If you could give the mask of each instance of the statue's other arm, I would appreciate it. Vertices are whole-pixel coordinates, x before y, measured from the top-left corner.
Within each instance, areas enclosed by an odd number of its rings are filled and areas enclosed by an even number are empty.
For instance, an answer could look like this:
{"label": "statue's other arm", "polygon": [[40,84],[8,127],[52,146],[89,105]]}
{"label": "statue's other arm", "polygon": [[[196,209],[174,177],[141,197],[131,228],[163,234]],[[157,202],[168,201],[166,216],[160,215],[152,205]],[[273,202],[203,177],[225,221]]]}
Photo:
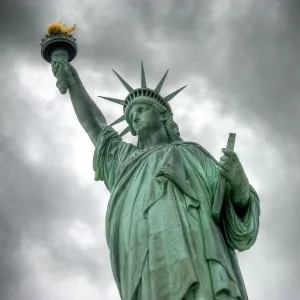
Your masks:
{"label": "statue's other arm", "polygon": [[[75,68],[71,64],[64,60],[57,58],[58,59],[53,59],[51,63],[54,76],[57,76],[57,74],[61,69],[65,73],[67,77],[68,87],[69,92],[74,109],[77,117],[80,123],[89,136],[94,145],[96,145],[97,139],[101,132],[107,125],[105,118],[99,108],[91,98],[84,87],[81,81]],[[57,84],[58,87],[58,81]]]}
{"label": "statue's other arm", "polygon": [[[225,195],[219,226],[222,227],[224,237],[229,248],[241,251],[247,250],[255,243],[258,233],[259,228],[260,206],[259,198],[254,188],[248,184],[247,190],[245,193],[241,192],[241,194],[235,194],[232,190],[232,186],[227,182],[225,191]],[[210,186],[212,194],[212,200],[213,200],[216,192],[220,174],[219,171],[219,164],[213,157],[213,156],[202,147],[200,147],[201,151],[205,155],[200,155],[200,159],[201,163],[204,168],[208,182]],[[239,210],[234,204],[239,204],[239,200],[247,202],[247,206],[243,208],[241,215]]]}

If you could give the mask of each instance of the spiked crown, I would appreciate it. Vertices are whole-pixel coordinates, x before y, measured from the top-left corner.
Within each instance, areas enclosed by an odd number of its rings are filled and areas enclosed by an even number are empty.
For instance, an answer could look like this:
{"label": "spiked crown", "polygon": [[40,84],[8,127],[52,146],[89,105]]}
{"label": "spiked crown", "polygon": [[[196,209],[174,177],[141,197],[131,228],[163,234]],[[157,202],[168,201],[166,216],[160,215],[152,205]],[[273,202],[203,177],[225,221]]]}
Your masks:
{"label": "spiked crown", "polygon": [[123,106],[123,115],[112,123],[109,125],[111,126],[115,125],[121,122],[126,120],[129,124],[120,134],[121,137],[130,131],[134,135],[136,135],[132,129],[126,117],[127,113],[126,113],[128,109],[134,101],[136,99],[141,99],[145,98],[150,99],[155,103],[157,102],[165,108],[169,112],[171,116],[173,115],[172,110],[168,102],[178,94],[182,90],[187,86],[185,86],[173,92],[165,97],[160,96],[160,91],[162,87],[166,77],[169,71],[166,72],[154,90],[147,87],[145,74],[143,65],[143,61],[141,64],[141,88],[133,89],[117,72],[113,71],[122,83],[129,93],[125,99],[125,100],[107,97],[101,96],[97,96],[104,99],[115,103]]}

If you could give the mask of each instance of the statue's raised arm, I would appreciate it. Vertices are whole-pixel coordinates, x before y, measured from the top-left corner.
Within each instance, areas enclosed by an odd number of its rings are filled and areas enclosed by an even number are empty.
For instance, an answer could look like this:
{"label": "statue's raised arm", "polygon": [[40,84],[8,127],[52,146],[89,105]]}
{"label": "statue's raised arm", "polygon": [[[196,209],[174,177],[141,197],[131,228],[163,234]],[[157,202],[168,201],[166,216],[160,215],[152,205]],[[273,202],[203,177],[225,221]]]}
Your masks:
{"label": "statue's raised arm", "polygon": [[[51,63],[54,76],[57,77],[58,73],[64,71],[67,75],[65,79],[69,92],[72,103],[77,117],[80,123],[89,136],[94,145],[95,145],[98,137],[103,128],[107,126],[105,118],[99,108],[91,98],[84,87],[75,68],[71,64],[65,60],[59,57],[54,55]],[[57,87],[59,87],[59,79],[57,82]]]}

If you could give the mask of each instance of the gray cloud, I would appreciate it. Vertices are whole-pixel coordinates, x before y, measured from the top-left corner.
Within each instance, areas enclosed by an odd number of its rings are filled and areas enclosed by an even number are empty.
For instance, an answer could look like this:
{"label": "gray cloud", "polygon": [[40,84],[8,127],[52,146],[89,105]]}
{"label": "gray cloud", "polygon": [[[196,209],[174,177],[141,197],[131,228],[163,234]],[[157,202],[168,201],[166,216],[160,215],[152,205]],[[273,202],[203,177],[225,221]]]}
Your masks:
{"label": "gray cloud", "polygon": [[[98,280],[100,275],[104,282],[106,277],[102,270],[109,268],[109,263],[98,258],[98,253],[108,251],[98,241],[92,250],[82,250],[68,234],[68,230],[71,225],[79,221],[86,223],[96,232],[104,232],[98,222],[101,215],[100,210],[95,210],[96,201],[106,201],[100,197],[94,199],[95,187],[85,187],[75,178],[73,170],[66,167],[67,153],[72,150],[59,140],[59,129],[54,119],[43,120],[30,109],[26,102],[26,93],[16,93],[18,101],[2,97],[0,112],[1,128],[1,157],[0,164],[1,168],[0,179],[1,210],[0,217],[1,230],[0,283],[1,299],[9,299],[10,295],[14,295],[15,299],[22,299],[22,292],[16,294],[17,287],[31,276],[32,267],[27,265],[25,244],[44,247],[48,253],[54,274],[63,274],[82,273],[93,281]],[[40,164],[31,162],[24,151],[28,141],[37,137],[43,142],[43,153],[44,161]],[[7,95],[12,95],[17,89],[17,85],[11,84],[14,89],[6,89]],[[15,294],[11,294],[13,290]]]}
{"label": "gray cloud", "polygon": [[[107,194],[101,193],[104,187],[98,184],[83,184],[74,171],[76,163],[70,161],[69,154],[73,152],[71,138],[75,129],[65,124],[63,111],[71,109],[57,91],[57,102],[48,104],[48,117],[40,113],[31,93],[17,80],[19,69],[16,63],[23,62],[32,68],[28,78],[48,66],[40,56],[40,41],[47,25],[55,20],[62,20],[68,24],[77,23],[76,37],[79,44],[79,53],[74,63],[90,90],[109,91],[111,96],[123,88],[109,68],[114,68],[134,86],[139,84],[140,59],[144,59],[149,85],[155,85],[168,67],[170,72],[163,90],[163,94],[192,82],[179,98],[187,98],[197,110],[204,100],[197,95],[203,78],[211,88],[219,92],[212,102],[217,108],[217,114],[234,119],[240,126],[258,133],[252,145],[248,144],[249,151],[243,150],[247,170],[254,173],[262,187],[260,191],[262,206],[261,233],[253,250],[239,255],[250,291],[260,299],[295,299],[300,292],[297,283],[299,279],[298,253],[300,238],[297,232],[299,205],[299,153],[298,114],[300,110],[298,86],[300,78],[298,60],[300,7],[298,1],[245,1],[231,6],[224,1],[176,1],[113,1],[100,3],[92,1],[55,4],[43,1],[1,1],[0,9],[0,86],[1,90],[0,117],[0,299],[33,299],[29,286],[38,285],[30,259],[40,246],[47,254],[47,272],[55,278],[68,278],[80,274],[104,290],[112,281],[104,237],[103,218]],[[77,222],[84,222],[98,239],[93,247],[84,250],[69,234],[69,228]],[[201,143],[215,154],[221,138],[214,130],[222,126],[222,120],[217,119],[201,128]],[[198,133],[190,128],[185,115],[177,118],[184,139],[200,141]],[[42,162],[33,162],[28,153],[28,145],[35,142],[41,143]],[[33,296],[39,299],[57,299],[46,287]],[[254,280],[257,275],[271,269],[268,284]],[[98,104],[106,111],[109,121],[115,116],[111,107],[97,100]],[[259,271],[250,267],[254,262],[263,264]],[[179,111],[183,106],[178,98],[173,106]],[[100,74],[98,79],[91,81],[89,72]],[[277,154],[265,153],[266,149],[276,150]]]}
{"label": "gray cloud", "polygon": [[[82,50],[91,63],[101,69],[110,67],[111,61],[130,78],[137,78],[140,58],[146,57],[146,65],[151,80],[154,73],[163,72],[167,67],[172,66],[172,80],[186,82],[186,78],[202,75],[223,94],[224,111],[228,113],[237,112],[241,117],[258,118],[266,122],[265,125],[277,130],[291,138],[297,133],[297,115],[299,107],[298,95],[299,73],[299,64],[296,59],[299,45],[299,36],[297,31],[299,20],[299,11],[297,2],[252,1],[246,2],[242,5],[231,6],[221,1],[202,2],[198,1],[189,1],[184,3],[176,1],[163,4],[157,2],[119,1],[117,9],[108,14],[106,9],[89,6],[83,8],[83,20],[90,20],[88,30],[78,30],[78,39],[82,41]],[[286,115],[292,116],[287,123]]]}

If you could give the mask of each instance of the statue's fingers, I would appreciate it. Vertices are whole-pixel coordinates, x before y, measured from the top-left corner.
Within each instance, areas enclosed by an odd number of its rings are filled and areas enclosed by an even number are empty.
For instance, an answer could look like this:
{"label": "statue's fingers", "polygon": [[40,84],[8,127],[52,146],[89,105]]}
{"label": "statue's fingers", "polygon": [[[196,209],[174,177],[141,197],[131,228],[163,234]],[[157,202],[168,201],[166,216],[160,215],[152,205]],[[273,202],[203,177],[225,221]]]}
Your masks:
{"label": "statue's fingers", "polygon": [[61,63],[64,67],[68,66],[68,62],[64,59],[63,59],[60,61]]}
{"label": "statue's fingers", "polygon": [[53,67],[54,69],[55,74],[56,78],[58,74],[61,77],[65,77],[65,72],[66,74],[65,67],[60,63],[61,62],[57,63],[55,67]]}
{"label": "statue's fingers", "polygon": [[225,162],[230,158],[228,156],[224,155],[220,157],[220,160]]}
{"label": "statue's fingers", "polygon": [[223,162],[225,166],[226,165],[227,165],[231,168],[233,168],[235,163],[236,162],[232,161],[230,157],[224,155],[224,157],[223,155],[220,159],[220,163]]}
{"label": "statue's fingers", "polygon": [[51,64],[55,64],[57,60],[57,55],[52,55],[51,60]]}
{"label": "statue's fingers", "polygon": [[57,78],[56,85],[57,88],[59,88],[62,84],[64,80],[63,78]]}
{"label": "statue's fingers", "polygon": [[224,162],[226,161],[220,161],[219,166],[220,164],[220,167],[224,169],[228,172],[230,172],[232,170],[232,166],[228,161]]}
{"label": "statue's fingers", "polygon": [[57,72],[59,72],[61,68],[61,65],[60,64],[56,64],[52,66],[52,71],[55,76],[56,76]]}
{"label": "statue's fingers", "polygon": [[220,161],[223,161],[232,165],[234,165],[234,163],[231,158],[231,157],[224,155],[222,157],[221,155]]}
{"label": "statue's fingers", "polygon": [[231,169],[234,167],[236,163],[230,159],[229,158],[226,162],[226,165],[230,166]]}
{"label": "statue's fingers", "polygon": [[236,163],[240,162],[239,161],[239,159],[236,153],[234,151],[231,157],[231,160]]}
{"label": "statue's fingers", "polygon": [[68,66],[69,64],[67,60],[62,58],[59,58],[57,61],[58,63],[64,67]]}
{"label": "statue's fingers", "polygon": [[230,173],[225,169],[221,166],[219,166],[219,173],[227,179],[231,178],[230,177]]}
{"label": "statue's fingers", "polygon": [[234,151],[226,148],[222,148],[222,151],[226,156],[231,157],[233,155]]}
{"label": "statue's fingers", "polygon": [[53,68],[52,66],[52,71],[54,76],[56,76],[57,70],[58,72],[58,68],[59,67],[55,66]]}
{"label": "statue's fingers", "polygon": [[233,161],[233,159],[232,161],[230,157],[224,156],[225,157],[221,157],[220,161],[220,165],[221,164],[229,170],[230,168],[230,170],[235,167],[236,162]]}

